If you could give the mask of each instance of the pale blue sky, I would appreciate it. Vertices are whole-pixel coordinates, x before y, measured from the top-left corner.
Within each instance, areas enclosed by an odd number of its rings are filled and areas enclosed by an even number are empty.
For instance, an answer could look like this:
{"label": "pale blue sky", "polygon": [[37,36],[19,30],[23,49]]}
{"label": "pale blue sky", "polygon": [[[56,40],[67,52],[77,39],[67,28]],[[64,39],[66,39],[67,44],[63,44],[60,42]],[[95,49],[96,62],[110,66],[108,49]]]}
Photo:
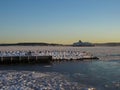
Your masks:
{"label": "pale blue sky", "polygon": [[7,43],[28,42],[39,42],[58,43],[62,43],[69,44],[75,42],[80,39],[84,41],[95,42],[93,43],[100,42],[120,42],[120,0],[0,0],[0,43]]}

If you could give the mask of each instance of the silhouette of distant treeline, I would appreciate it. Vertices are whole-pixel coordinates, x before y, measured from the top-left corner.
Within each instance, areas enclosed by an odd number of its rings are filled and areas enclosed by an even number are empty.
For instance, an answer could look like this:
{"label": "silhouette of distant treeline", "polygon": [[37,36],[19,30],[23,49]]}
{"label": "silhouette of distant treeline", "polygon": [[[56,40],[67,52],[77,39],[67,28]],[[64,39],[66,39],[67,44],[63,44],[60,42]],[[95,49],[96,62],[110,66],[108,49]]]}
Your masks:
{"label": "silhouette of distant treeline", "polygon": [[95,46],[120,46],[120,43],[96,43]]}
{"label": "silhouette of distant treeline", "polygon": [[46,43],[16,43],[12,44],[0,44],[0,46],[16,46],[14,45],[19,46],[62,46],[62,44],[58,44],[50,43],[52,44]]}

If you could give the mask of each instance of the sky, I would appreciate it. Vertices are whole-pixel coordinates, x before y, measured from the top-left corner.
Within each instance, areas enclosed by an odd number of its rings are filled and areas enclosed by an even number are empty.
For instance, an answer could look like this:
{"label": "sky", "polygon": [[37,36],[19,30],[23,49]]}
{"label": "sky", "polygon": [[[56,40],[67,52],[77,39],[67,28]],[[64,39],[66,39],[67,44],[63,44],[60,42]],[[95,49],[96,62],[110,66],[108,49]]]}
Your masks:
{"label": "sky", "polygon": [[97,43],[112,42],[120,42],[120,0],[0,0],[0,43],[8,43],[29,42],[40,42],[55,43],[66,44],[70,44],[79,40],[81,40],[87,42]]}

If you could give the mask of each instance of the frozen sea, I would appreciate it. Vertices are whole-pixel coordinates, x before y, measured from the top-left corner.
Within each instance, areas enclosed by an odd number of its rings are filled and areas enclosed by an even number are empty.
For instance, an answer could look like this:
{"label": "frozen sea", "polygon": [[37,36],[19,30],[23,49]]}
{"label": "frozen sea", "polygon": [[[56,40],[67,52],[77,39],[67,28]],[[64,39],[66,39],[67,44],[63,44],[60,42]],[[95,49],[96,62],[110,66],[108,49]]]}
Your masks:
{"label": "frozen sea", "polygon": [[[66,49],[85,51],[87,51],[100,58],[100,60],[94,61],[72,61],[66,62],[68,61],[56,62],[52,63],[48,65],[44,64],[40,64],[18,65],[0,65],[0,90],[91,90],[88,88],[94,88],[97,90],[120,90],[120,47],[49,47],[49,49],[53,49],[54,48],[63,50]],[[24,47],[26,46],[21,47],[15,46],[17,47],[0,47],[1,50],[17,50],[21,49],[26,50],[24,49],[36,50],[45,48],[47,47],[37,47],[39,46],[31,47]]]}

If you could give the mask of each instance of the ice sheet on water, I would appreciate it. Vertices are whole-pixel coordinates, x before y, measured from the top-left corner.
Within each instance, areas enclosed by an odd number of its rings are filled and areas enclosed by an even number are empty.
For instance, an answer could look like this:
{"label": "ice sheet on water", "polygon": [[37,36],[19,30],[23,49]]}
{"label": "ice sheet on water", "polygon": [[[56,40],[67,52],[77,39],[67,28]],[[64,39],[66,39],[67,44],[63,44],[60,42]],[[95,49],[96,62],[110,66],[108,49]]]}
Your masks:
{"label": "ice sheet on water", "polygon": [[102,60],[120,60],[120,47],[119,46],[117,47],[74,47],[66,46],[68,47],[62,46],[5,46],[7,47],[3,46],[0,46],[0,50],[3,51],[20,51],[18,50],[23,51],[30,51],[28,50],[33,51],[47,51],[45,50],[52,51],[76,51],[80,52],[78,51],[82,52],[86,51],[91,53],[92,55],[96,56]]}
{"label": "ice sheet on water", "polygon": [[[82,90],[86,88],[85,86],[85,88],[77,83],[76,82],[72,82],[65,78],[66,77],[62,75],[62,74],[54,72],[43,72],[45,73],[30,71],[0,71],[0,89],[3,90]],[[86,90],[88,90],[87,88]]]}

